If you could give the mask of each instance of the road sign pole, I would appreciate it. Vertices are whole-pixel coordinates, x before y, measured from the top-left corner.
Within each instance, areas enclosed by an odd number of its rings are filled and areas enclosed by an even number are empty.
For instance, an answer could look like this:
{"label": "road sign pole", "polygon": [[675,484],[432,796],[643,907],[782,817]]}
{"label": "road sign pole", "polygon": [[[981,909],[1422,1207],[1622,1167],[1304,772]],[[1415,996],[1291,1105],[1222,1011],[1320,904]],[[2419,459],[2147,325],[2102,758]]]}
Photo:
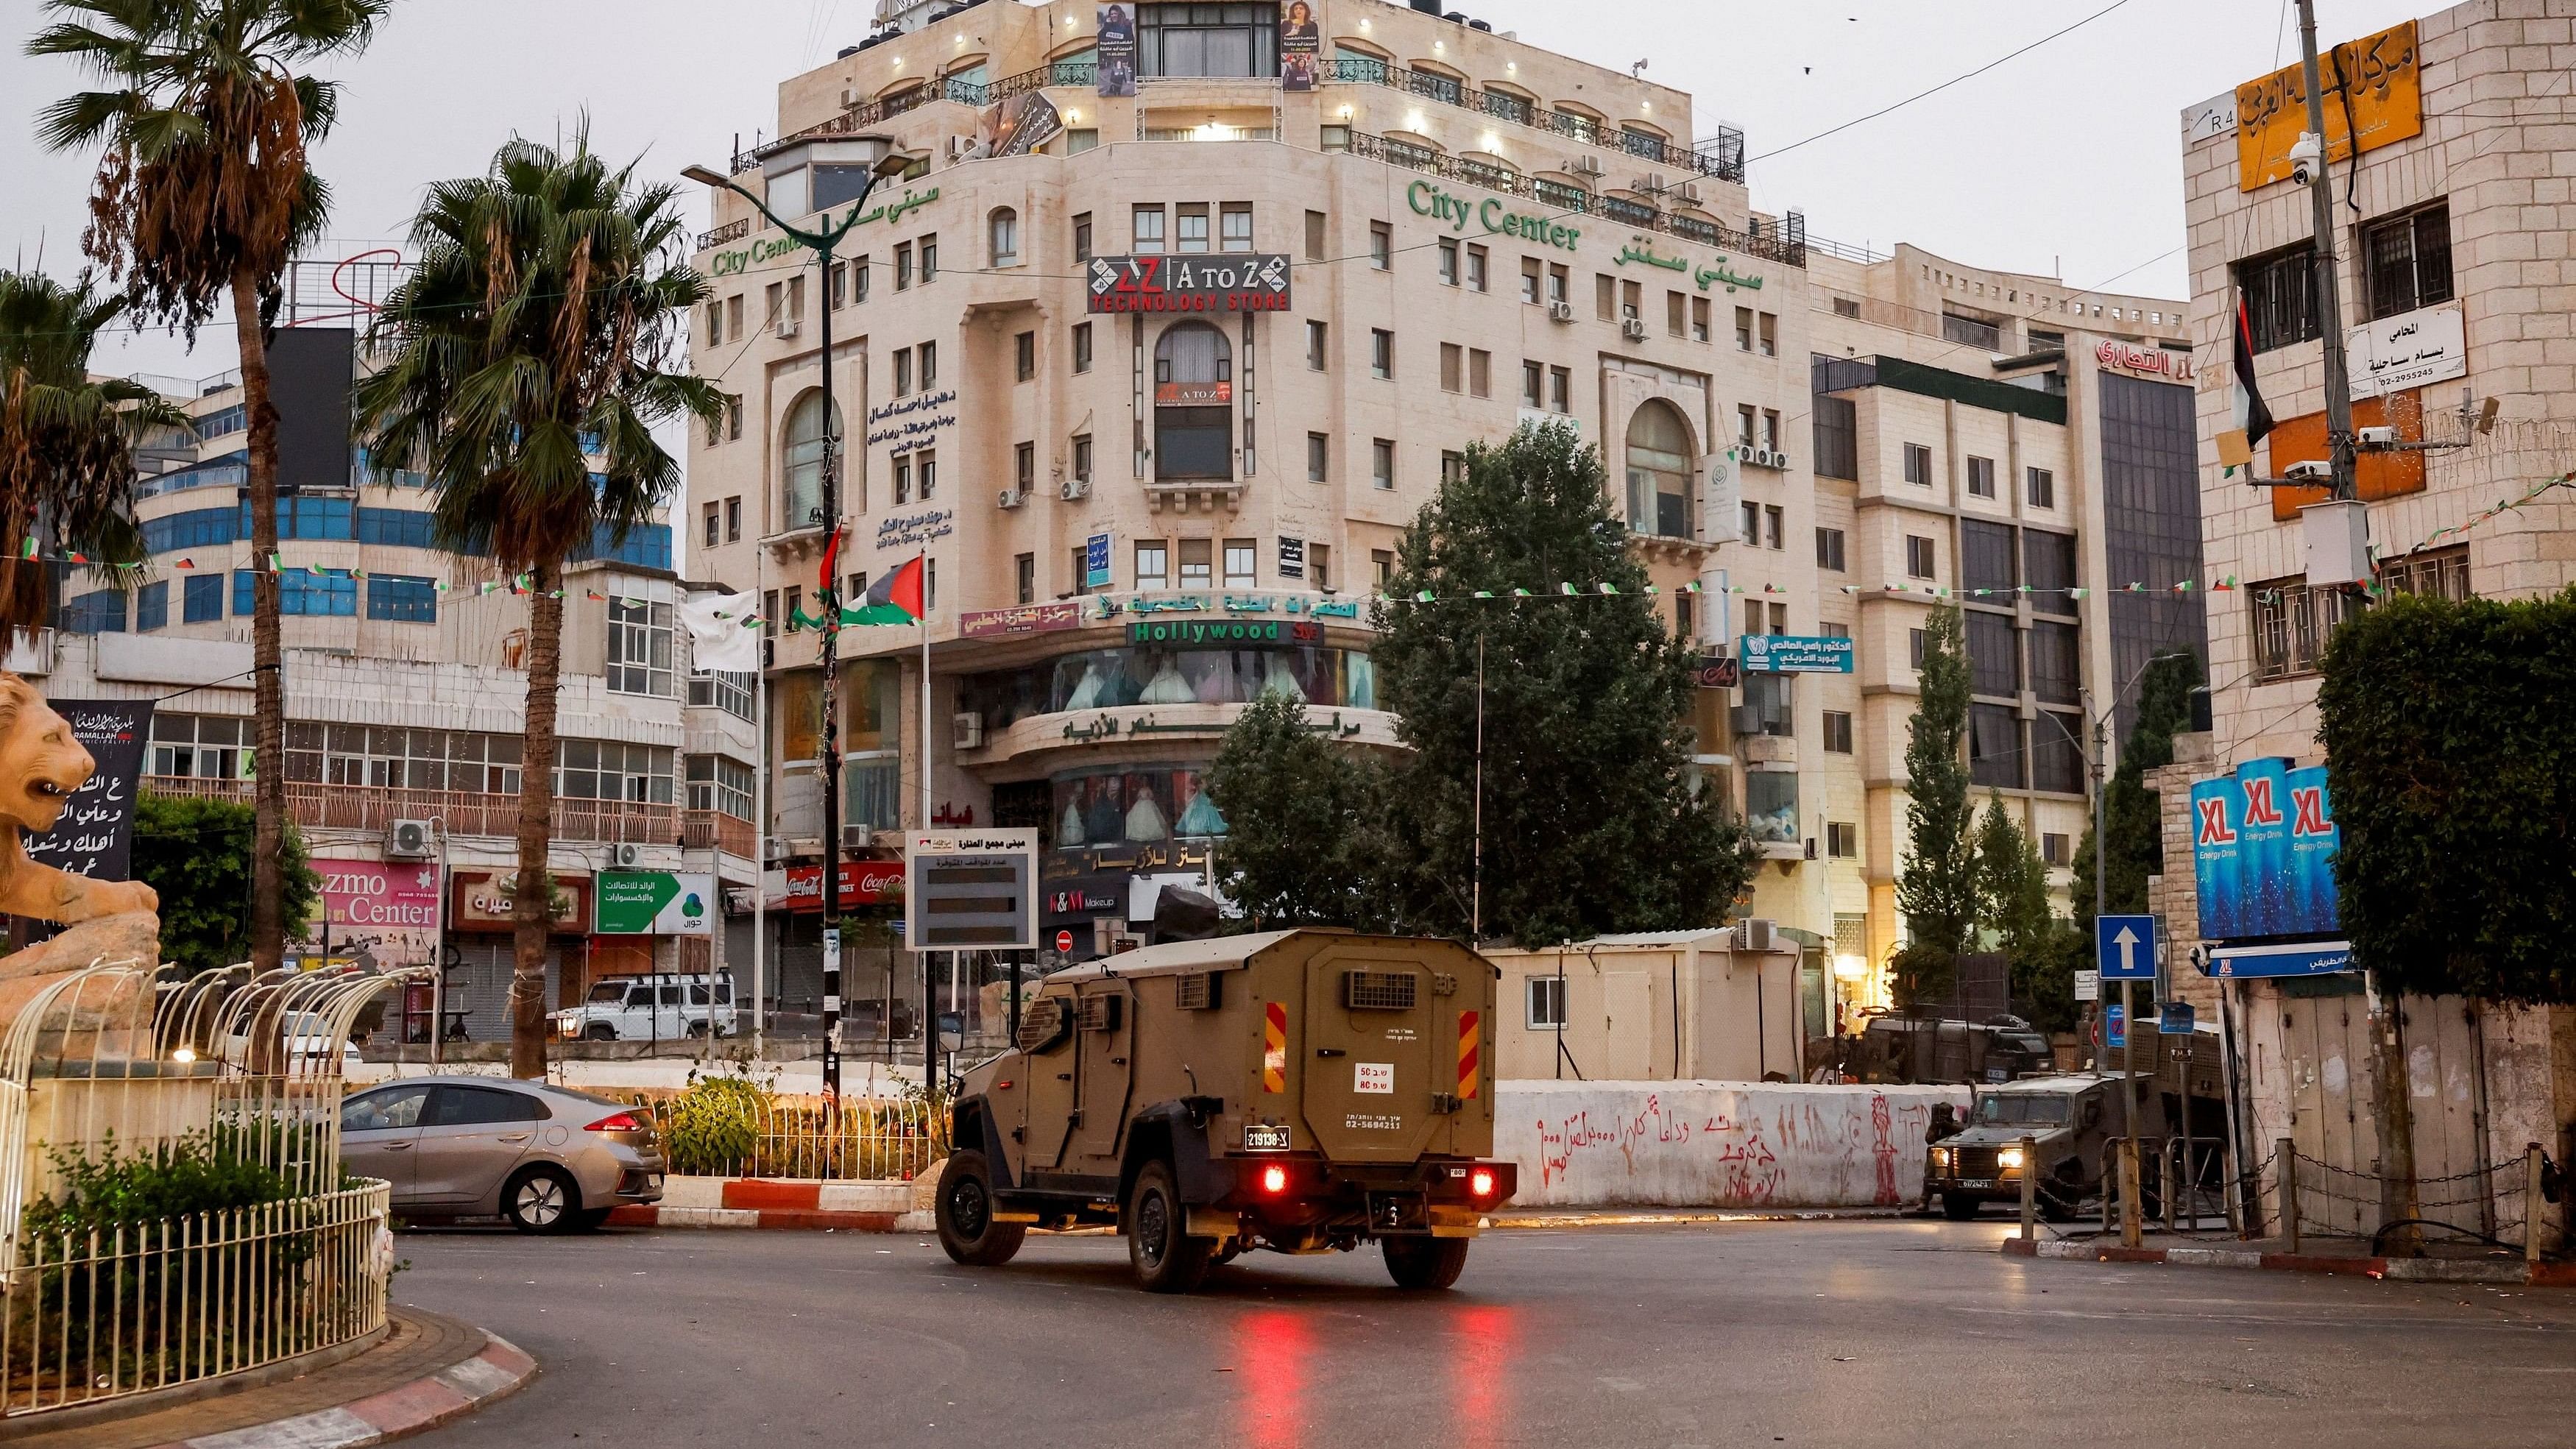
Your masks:
{"label": "road sign pole", "polygon": [[[2132,998],[2134,985],[2125,975],[2120,982],[2123,1031],[2121,1050],[2121,1069],[2126,1132],[2126,1156],[2122,1178],[2124,1238],[2134,1239],[2134,1227],[2140,1210],[2136,1199],[2138,1148],[2137,1116],[2138,1106],[2133,1064],[2133,1044],[2136,1031]],[[2132,1239],[2126,1246],[2138,1246]]]}

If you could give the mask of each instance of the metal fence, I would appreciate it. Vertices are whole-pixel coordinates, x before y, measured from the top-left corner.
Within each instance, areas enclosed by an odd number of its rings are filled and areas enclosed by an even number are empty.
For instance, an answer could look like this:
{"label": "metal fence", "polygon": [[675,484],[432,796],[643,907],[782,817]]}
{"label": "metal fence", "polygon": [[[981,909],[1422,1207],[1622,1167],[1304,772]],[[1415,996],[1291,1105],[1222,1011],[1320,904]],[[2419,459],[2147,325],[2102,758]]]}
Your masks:
{"label": "metal fence", "polygon": [[819,1095],[769,1093],[739,1079],[719,1078],[680,1092],[636,1092],[625,1094],[635,1106],[651,1113],[672,1174],[847,1181],[910,1181],[948,1153],[946,1103],[923,1095],[882,1099],[843,1099],[835,1110]]}

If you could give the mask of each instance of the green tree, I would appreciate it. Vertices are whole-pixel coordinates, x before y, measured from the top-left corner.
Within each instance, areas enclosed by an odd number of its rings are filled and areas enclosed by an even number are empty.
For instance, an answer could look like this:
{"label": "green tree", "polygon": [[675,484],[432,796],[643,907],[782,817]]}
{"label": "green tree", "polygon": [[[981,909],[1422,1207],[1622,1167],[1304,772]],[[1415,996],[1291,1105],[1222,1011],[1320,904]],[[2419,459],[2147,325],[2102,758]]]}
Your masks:
{"label": "green tree", "polygon": [[[96,296],[88,276],[68,286],[34,272],[0,271],[0,537],[10,544],[0,552],[0,630],[32,631],[51,622],[58,564],[24,558],[16,540],[35,539],[41,552],[69,549],[103,561],[138,561],[145,555],[132,515],[135,472],[132,447],[150,429],[190,435],[185,415],[139,383],[92,377],[90,362],[99,332],[125,310],[123,298]],[[102,570],[122,584],[122,570]]]}
{"label": "green tree", "polygon": [[[254,808],[228,801],[166,796],[146,790],[138,797],[132,875],[158,893],[163,958],[187,976],[250,959],[248,910],[257,833]],[[282,918],[300,924],[310,919],[320,903],[320,878],[309,868],[307,847],[290,824],[282,842]]]}
{"label": "green tree", "polygon": [[1301,701],[1270,691],[1248,706],[1227,734],[1205,782],[1210,796],[1226,820],[1227,834],[1218,847],[1217,872],[1226,894],[1243,909],[1245,928],[1370,924],[1375,818],[1382,792],[1379,771],[1370,760],[1320,737],[1308,726]]}
{"label": "green tree", "polygon": [[[516,877],[548,881],[566,561],[602,536],[614,548],[673,499],[681,466],[651,435],[654,423],[686,416],[712,422],[721,398],[705,380],[666,368],[707,285],[684,259],[687,234],[672,185],[637,183],[633,163],[617,168],[590,151],[586,129],[576,132],[569,153],[515,138],[498,150],[487,175],[434,183],[410,230],[419,264],[387,298],[367,337],[385,363],[358,388],[358,423],[378,469],[421,468],[436,496],[435,532],[446,548],[487,557],[518,579],[531,611]],[[515,893],[515,962],[511,1001],[513,1075],[544,1073],[546,892]]]}
{"label": "green tree", "polygon": [[[91,198],[87,250],[120,282],[137,315],[185,330],[189,338],[229,300],[247,413],[247,466],[254,560],[269,560],[277,551],[278,415],[272,402],[265,335],[283,299],[282,277],[296,250],[320,236],[327,215],[328,189],[307,165],[308,147],[328,133],[337,112],[337,88],[296,68],[365,47],[392,0],[46,0],[45,9],[60,18],[29,42],[30,55],[70,57],[103,84],[48,105],[39,117],[39,137],[50,149],[104,147]],[[258,834],[250,892],[252,961],[268,970],[283,960],[286,809],[283,770],[263,768],[254,784]],[[270,765],[284,758],[284,691],[277,574],[253,568],[255,758]]]}
{"label": "green tree", "polygon": [[[1744,831],[1716,796],[1696,790],[1690,766],[1691,649],[1660,621],[1625,528],[1609,510],[1600,458],[1567,426],[1525,427],[1498,445],[1471,445],[1461,474],[1446,481],[1401,539],[1398,567],[1376,619],[1383,632],[1374,652],[1381,705],[1400,713],[1400,736],[1413,752],[1381,793],[1390,865],[1384,877],[1390,916],[1414,930],[1466,935],[1474,908],[1480,678],[1482,683],[1482,932],[1532,947],[1605,932],[1720,925],[1757,863]],[[1576,584],[1584,596],[1516,600],[1515,589],[1553,593],[1561,582]]]}
{"label": "green tree", "polygon": [[1900,1008],[1942,993],[1955,971],[1950,958],[1967,947],[1979,914],[1979,885],[1964,745],[1970,689],[1960,610],[1954,604],[1937,607],[1927,619],[1918,698],[1906,750],[1909,848],[1895,884],[1910,946],[1893,964],[1893,991]]}
{"label": "green tree", "polygon": [[1979,903],[1979,923],[2005,952],[2017,956],[2037,946],[2050,932],[2053,919],[2047,888],[2046,868],[2026,835],[2010,816],[1998,792],[1990,791],[1989,802],[1978,824],[1974,851]]}
{"label": "green tree", "polygon": [[[2173,762],[2173,736],[2189,726],[2191,691],[2203,682],[2203,667],[2197,655],[2177,653],[2152,658],[2141,675],[2138,712],[2106,790],[2103,808],[2108,838],[2106,892],[2109,912],[2134,914],[2148,911],[2147,880],[2163,870],[2161,800],[2144,785],[2144,772]],[[2072,903],[2076,922],[2089,933],[2095,914],[2095,838],[2088,827],[2075,858]]]}

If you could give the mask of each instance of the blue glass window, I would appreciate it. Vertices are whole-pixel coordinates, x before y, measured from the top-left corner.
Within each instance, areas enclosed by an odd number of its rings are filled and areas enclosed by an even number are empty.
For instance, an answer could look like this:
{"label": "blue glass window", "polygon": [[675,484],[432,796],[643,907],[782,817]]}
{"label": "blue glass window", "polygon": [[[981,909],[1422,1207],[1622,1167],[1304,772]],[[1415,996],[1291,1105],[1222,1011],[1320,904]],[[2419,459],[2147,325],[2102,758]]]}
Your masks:
{"label": "blue glass window", "polygon": [[112,589],[90,592],[67,599],[61,606],[61,628],[68,634],[124,633],[127,629],[126,594]]}
{"label": "blue glass window", "polygon": [[141,530],[147,551],[153,554],[228,544],[248,535],[246,509],[236,507],[191,510],[144,521]]}
{"label": "blue glass window", "polygon": [[183,622],[192,623],[220,620],[224,615],[224,576],[219,573],[190,576],[184,580],[183,605]]}
{"label": "blue glass window", "polygon": [[596,529],[589,547],[575,556],[575,561],[602,560],[667,570],[672,568],[672,536],[668,524],[646,524],[630,529],[623,546],[611,547],[611,531],[604,525]]}
{"label": "blue glass window", "polygon": [[[281,540],[347,540],[351,538],[354,506],[351,499],[297,496],[278,499],[278,531]],[[253,538],[250,504],[244,499],[238,510],[238,538]]]}
{"label": "blue glass window", "polygon": [[159,580],[143,585],[137,596],[136,632],[149,632],[167,626],[169,609],[169,584],[167,580]]}
{"label": "blue glass window", "polygon": [[436,591],[433,580],[427,577],[372,575],[367,580],[367,615],[368,619],[404,622],[436,622]]}
{"label": "blue glass window", "polygon": [[426,511],[372,507],[361,507],[357,510],[356,536],[359,543],[425,548],[433,547],[434,515]]}
{"label": "blue glass window", "polygon": [[[357,597],[356,580],[344,572],[332,572],[317,576],[305,571],[289,570],[279,575],[281,616],[355,616]],[[255,611],[255,574],[250,570],[235,570],[233,574],[233,613],[240,617],[250,617]]]}

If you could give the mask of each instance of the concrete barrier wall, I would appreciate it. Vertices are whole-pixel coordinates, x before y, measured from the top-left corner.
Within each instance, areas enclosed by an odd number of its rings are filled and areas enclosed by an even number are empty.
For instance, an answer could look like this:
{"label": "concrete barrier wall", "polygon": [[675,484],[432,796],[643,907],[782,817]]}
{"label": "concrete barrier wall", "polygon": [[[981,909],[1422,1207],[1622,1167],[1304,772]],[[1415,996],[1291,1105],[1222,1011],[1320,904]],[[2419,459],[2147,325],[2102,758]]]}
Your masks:
{"label": "concrete barrier wall", "polygon": [[1972,1096],[1967,1086],[1832,1086],[1711,1082],[1503,1082],[1496,1098],[1496,1152],[1520,1166],[1515,1206],[1587,1208],[1626,1206],[1769,1208],[1891,1206],[1917,1201],[1922,1194],[1926,1132],[1933,1103],[1948,1100],[1965,1113]]}

